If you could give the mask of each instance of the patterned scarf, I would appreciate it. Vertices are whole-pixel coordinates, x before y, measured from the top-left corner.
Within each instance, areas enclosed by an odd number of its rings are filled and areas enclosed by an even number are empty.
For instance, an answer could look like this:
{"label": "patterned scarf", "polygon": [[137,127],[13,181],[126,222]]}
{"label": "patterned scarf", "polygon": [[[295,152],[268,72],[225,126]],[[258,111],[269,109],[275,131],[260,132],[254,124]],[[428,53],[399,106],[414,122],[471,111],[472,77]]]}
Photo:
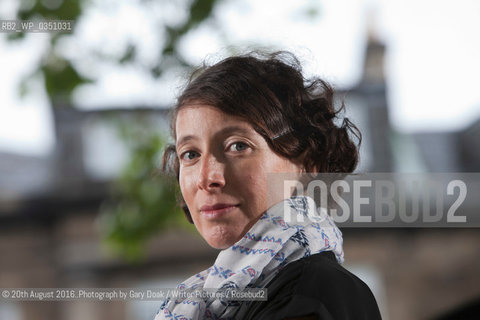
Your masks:
{"label": "patterned scarf", "polygon": [[[262,288],[287,264],[294,261],[324,251],[333,251],[338,261],[343,263],[342,236],[340,231],[325,210],[318,210],[313,199],[303,196],[298,196],[287,199],[268,209],[244,236],[232,246],[220,252],[213,266],[191,277],[179,285],[179,289],[213,288],[218,289],[234,288],[241,290],[247,288]],[[194,298],[178,299],[170,299],[164,301],[154,320],[169,319],[195,320],[200,319],[235,319],[248,308],[248,303],[242,303],[234,301],[223,301],[212,298],[198,299]],[[289,214],[291,219],[286,219]]]}

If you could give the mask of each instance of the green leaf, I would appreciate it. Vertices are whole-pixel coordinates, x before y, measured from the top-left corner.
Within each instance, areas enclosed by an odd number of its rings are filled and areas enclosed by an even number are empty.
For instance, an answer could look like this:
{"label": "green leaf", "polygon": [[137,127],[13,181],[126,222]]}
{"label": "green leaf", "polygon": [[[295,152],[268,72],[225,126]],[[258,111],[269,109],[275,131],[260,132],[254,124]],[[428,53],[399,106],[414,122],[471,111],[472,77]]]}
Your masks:
{"label": "green leaf", "polygon": [[47,93],[54,105],[65,104],[71,105],[71,96],[74,89],[79,85],[92,82],[93,80],[80,76],[76,70],[69,61],[59,57],[54,57],[48,62],[41,66],[40,69],[44,76],[45,82],[45,86]]}
{"label": "green leaf", "polygon": [[119,63],[124,64],[128,62],[132,62],[134,60],[136,52],[136,47],[133,45],[131,44],[130,43],[125,51],[125,54],[120,58]]}
{"label": "green leaf", "polygon": [[144,120],[136,119],[135,124],[119,123],[119,134],[130,147],[131,151],[130,160],[114,184],[110,200],[103,206],[101,223],[106,242],[113,251],[130,261],[140,261],[144,255],[144,247],[149,238],[162,231],[171,228],[191,228],[185,218],[183,213],[176,203],[176,195],[179,191],[175,183],[166,177],[155,174],[158,163],[159,156],[162,152],[165,140]]}

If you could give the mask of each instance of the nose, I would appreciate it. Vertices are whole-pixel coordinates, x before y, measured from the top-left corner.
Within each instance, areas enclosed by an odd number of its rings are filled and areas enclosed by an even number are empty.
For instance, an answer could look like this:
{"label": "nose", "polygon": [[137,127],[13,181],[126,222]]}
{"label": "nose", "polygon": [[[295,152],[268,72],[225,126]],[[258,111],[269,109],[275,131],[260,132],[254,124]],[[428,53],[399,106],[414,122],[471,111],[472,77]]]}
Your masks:
{"label": "nose", "polygon": [[225,186],[225,178],[224,171],[225,169],[224,164],[219,161],[215,156],[211,155],[205,155],[202,159],[200,169],[198,184],[199,189],[201,189],[210,192],[221,189]]}

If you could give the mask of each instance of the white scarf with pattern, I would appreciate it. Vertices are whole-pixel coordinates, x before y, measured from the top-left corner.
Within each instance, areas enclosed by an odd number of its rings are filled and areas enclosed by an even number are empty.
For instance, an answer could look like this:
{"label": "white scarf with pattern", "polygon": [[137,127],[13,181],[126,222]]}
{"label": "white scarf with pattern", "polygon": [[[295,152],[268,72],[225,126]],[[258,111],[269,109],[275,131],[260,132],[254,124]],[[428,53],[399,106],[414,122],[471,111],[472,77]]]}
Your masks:
{"label": "white scarf with pattern", "polygon": [[[343,263],[342,235],[332,219],[328,216],[325,210],[318,210],[313,199],[303,196],[297,196],[285,200],[268,209],[244,236],[232,246],[220,252],[213,266],[189,278],[179,285],[178,289],[201,289],[206,288],[217,289],[234,288],[240,290],[247,288],[263,288],[286,264],[308,256],[325,251],[332,251],[339,262]],[[193,320],[208,319],[234,319],[242,313],[248,304],[235,301],[223,301],[209,297],[204,300],[199,298],[175,299],[170,298],[163,302],[154,320],[171,319]]]}

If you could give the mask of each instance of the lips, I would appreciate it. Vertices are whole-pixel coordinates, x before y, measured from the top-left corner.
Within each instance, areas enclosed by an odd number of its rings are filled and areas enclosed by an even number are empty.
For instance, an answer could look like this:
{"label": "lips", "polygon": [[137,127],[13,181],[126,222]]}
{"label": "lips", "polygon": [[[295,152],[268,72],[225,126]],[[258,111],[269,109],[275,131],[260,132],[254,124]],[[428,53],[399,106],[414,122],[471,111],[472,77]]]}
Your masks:
{"label": "lips", "polygon": [[217,203],[218,204],[210,205],[203,205],[200,209],[201,214],[206,218],[209,219],[214,219],[219,218],[224,215],[232,211],[238,207],[238,205],[237,204],[233,204]]}

